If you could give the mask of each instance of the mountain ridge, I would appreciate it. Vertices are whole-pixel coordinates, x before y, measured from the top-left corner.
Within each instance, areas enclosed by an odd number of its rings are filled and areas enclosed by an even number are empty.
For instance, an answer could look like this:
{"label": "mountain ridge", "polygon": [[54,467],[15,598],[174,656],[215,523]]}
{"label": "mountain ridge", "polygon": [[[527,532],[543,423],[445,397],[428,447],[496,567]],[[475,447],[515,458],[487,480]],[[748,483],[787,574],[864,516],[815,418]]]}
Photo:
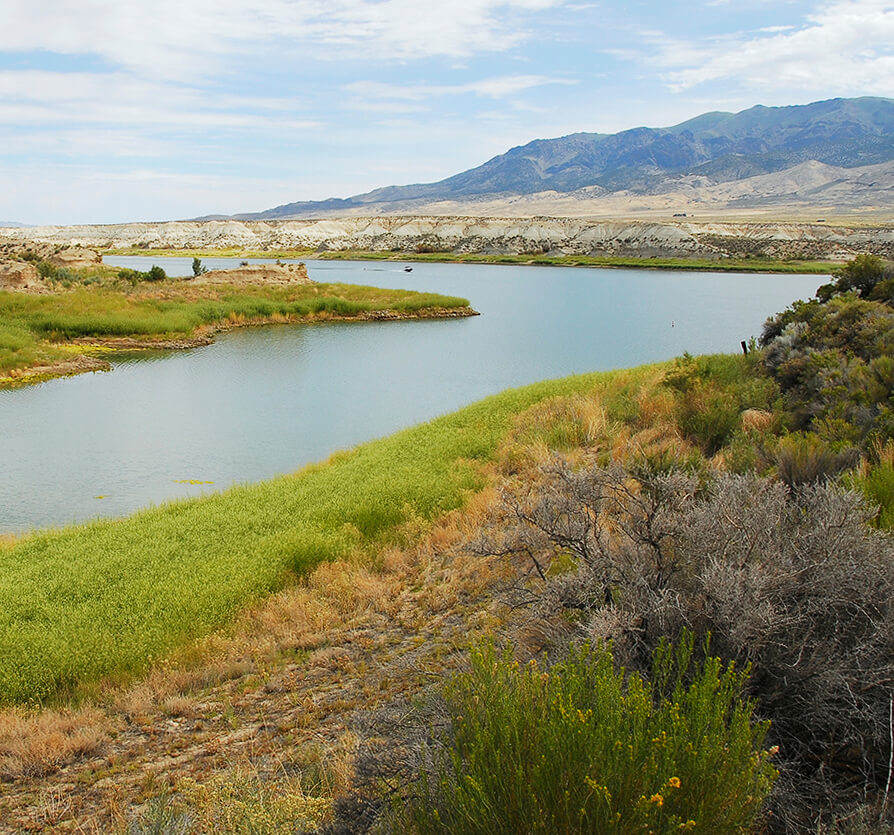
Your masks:
{"label": "mountain ridge", "polygon": [[[436,182],[386,186],[352,197],[289,203],[260,212],[232,215],[234,219],[251,220],[279,219],[363,212],[369,213],[420,212],[445,201],[455,206],[499,199],[512,199],[550,192],[596,202],[610,194],[651,195],[668,193],[688,178],[703,177],[703,189],[786,171],[812,161],[838,169],[861,169],[894,161],[894,98],[863,97],[850,99],[838,98],[802,105],[779,107],[755,106],[736,113],[712,111],[667,128],[636,127],[613,134],[579,132],[552,139],[536,139],[501,154],[476,167]],[[751,196],[759,205],[763,195],[756,193]],[[845,197],[844,205],[852,206],[854,200]],[[221,218],[213,214],[200,219]]]}

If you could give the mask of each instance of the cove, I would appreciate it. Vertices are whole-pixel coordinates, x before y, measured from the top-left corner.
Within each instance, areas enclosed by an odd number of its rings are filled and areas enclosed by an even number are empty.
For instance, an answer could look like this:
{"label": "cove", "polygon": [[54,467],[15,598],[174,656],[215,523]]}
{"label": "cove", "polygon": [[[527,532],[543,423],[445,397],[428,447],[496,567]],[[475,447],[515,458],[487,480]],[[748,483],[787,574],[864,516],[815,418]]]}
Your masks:
{"label": "cove", "polygon": [[[481,315],[470,319],[271,326],[230,331],[205,348],[116,359],[111,373],[88,374],[1,393],[2,459],[0,466],[0,532],[16,532],[129,513],[147,505],[289,472],[334,452],[436,416],[503,389],[543,379],[642,364],[689,353],[739,351],[739,341],[758,334],[765,318],[799,298],[808,298],[825,279],[820,276],[774,275],[419,263],[407,274],[400,263],[305,261],[314,280],[436,291],[468,298]],[[192,258],[114,257],[107,263],[144,270],[159,262],[170,275],[189,275]],[[238,265],[240,258],[202,260],[209,268]]]}

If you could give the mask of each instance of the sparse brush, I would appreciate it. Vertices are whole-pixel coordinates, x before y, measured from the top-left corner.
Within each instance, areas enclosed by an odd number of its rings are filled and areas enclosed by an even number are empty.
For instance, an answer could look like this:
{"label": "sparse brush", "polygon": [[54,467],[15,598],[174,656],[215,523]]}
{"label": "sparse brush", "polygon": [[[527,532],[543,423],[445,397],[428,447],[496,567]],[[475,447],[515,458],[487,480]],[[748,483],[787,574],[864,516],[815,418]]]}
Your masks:
{"label": "sparse brush", "polygon": [[40,777],[53,772],[77,759],[99,753],[108,740],[108,730],[101,714],[95,709],[84,708],[77,710],[30,712],[18,709],[8,709],[0,713],[0,780],[17,778],[23,776]]}
{"label": "sparse brush", "polygon": [[126,835],[189,835],[194,832],[195,820],[193,815],[169,795],[165,794],[152,799],[146,804],[145,808],[132,818],[127,827]]}
{"label": "sparse brush", "polygon": [[292,835],[297,832],[313,831],[329,811],[332,802],[328,796],[316,796],[312,788],[305,785],[300,777],[286,777],[261,773],[251,766],[237,766],[207,782],[181,781],[178,787],[181,820],[189,821],[190,828],[182,831],[225,833],[255,833]]}

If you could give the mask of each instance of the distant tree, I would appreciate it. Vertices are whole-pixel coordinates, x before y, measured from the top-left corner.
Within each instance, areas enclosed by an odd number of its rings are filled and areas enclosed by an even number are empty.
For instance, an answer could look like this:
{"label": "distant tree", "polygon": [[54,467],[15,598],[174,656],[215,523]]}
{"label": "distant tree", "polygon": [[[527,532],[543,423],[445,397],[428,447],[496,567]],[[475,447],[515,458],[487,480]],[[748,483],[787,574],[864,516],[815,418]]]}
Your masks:
{"label": "distant tree", "polygon": [[855,289],[861,296],[868,296],[875,287],[886,275],[886,265],[883,259],[877,256],[869,254],[863,254],[857,256],[842,267],[836,282],[837,289],[842,292]]}
{"label": "distant tree", "polygon": [[165,270],[157,265],[153,265],[145,275],[147,281],[161,281],[167,278]]}
{"label": "distant tree", "polygon": [[192,263],[192,269],[194,277],[197,277],[207,272],[207,268],[203,265],[199,257],[194,257]]}

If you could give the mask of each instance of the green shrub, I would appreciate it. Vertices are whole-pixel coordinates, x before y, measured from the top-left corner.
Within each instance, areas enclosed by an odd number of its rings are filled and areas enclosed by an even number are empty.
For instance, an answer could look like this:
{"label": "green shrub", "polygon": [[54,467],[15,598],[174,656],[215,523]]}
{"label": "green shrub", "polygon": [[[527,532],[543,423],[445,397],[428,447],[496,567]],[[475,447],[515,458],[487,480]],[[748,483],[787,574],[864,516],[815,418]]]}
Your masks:
{"label": "green shrub", "polygon": [[652,682],[616,669],[610,650],[584,647],[545,671],[532,662],[522,667],[506,653],[499,657],[490,646],[473,652],[470,672],[455,678],[446,691],[451,723],[451,742],[418,783],[415,794],[401,811],[403,831],[466,833],[665,833],[694,830],[716,833],[750,832],[776,775],[762,746],[767,724],[752,722],[752,706],[738,697],[747,675],[710,657],[702,665],[694,661],[692,635],[685,635],[675,649],[665,641],[654,653]]}
{"label": "green shrub", "polygon": [[894,441],[888,440],[885,444],[877,439],[871,449],[870,460],[864,460],[859,470],[847,476],[845,485],[862,493],[871,504],[878,507],[878,512],[871,522],[878,528],[887,529],[894,528]]}
{"label": "green shrub", "polygon": [[165,270],[161,267],[157,265],[153,265],[145,275],[146,281],[161,281],[166,279],[167,277]]}
{"label": "green shrub", "polygon": [[815,434],[793,433],[779,439],[773,453],[773,459],[779,479],[790,488],[822,482],[832,479],[843,471],[856,465],[860,455],[853,449],[835,450]]}
{"label": "green shrub", "polygon": [[757,373],[754,363],[746,357],[731,355],[711,355],[695,358],[687,353],[676,360],[673,369],[665,376],[664,383],[675,392],[676,406],[676,420],[682,434],[701,448],[710,457],[731,442],[741,422],[741,412],[751,408],[767,409],[776,395],[777,388],[773,381]]}
{"label": "green shrub", "polygon": [[887,277],[887,269],[884,260],[871,254],[861,254],[845,264],[839,272],[838,277],[835,283],[838,290],[844,292],[855,289],[862,296],[868,296],[878,283]]}
{"label": "green shrub", "polygon": [[894,466],[887,462],[883,462],[870,467],[866,474],[854,478],[851,485],[862,492],[869,502],[879,507],[878,514],[874,517],[873,522],[877,527],[887,529],[894,528]]}
{"label": "green shrub", "polygon": [[799,302],[766,322],[762,339],[764,365],[779,384],[791,425],[799,429],[812,429],[828,439],[866,445],[875,436],[890,437],[894,429],[894,415],[891,410],[894,394],[894,312],[886,303],[860,298],[853,291],[830,298],[827,302]]}

